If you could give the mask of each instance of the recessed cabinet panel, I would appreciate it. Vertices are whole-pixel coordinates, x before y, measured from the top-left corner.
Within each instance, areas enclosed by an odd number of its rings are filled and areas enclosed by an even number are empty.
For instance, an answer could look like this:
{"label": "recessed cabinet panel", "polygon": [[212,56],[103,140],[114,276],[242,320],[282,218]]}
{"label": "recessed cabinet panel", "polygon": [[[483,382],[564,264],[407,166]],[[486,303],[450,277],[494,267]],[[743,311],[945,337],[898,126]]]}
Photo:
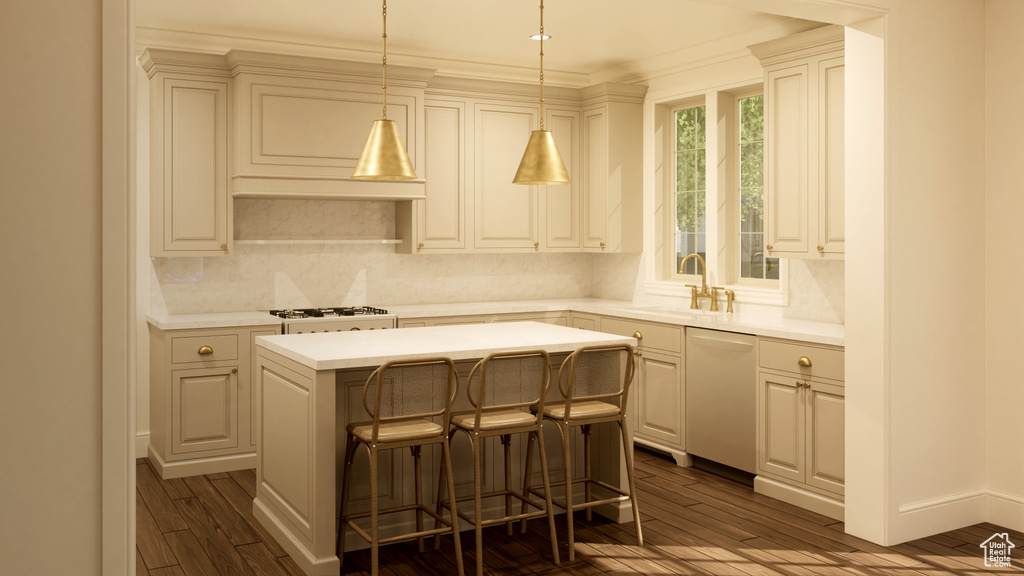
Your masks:
{"label": "recessed cabinet panel", "polygon": [[681,409],[682,397],[681,369],[678,356],[660,354],[645,350],[637,359],[640,375],[643,385],[634,391],[640,404],[637,411],[636,434],[650,437],[674,446],[682,446]]}
{"label": "recessed cabinet panel", "polygon": [[499,107],[479,106],[476,112],[476,198],[476,248],[534,248],[538,239],[537,232],[536,207],[537,187],[511,184],[533,129],[538,125],[536,109],[521,107]]}
{"label": "recessed cabinet panel", "polygon": [[809,432],[807,436],[807,484],[842,495],[844,491],[845,467],[845,403],[843,387],[819,383],[815,383],[807,391],[807,428]]}
{"label": "recessed cabinet panel", "polygon": [[217,368],[174,371],[172,379],[171,394],[172,452],[176,454],[217,449],[233,448],[238,446],[237,406],[237,370],[234,366]]}
{"label": "recessed cabinet panel", "polygon": [[571,180],[569,184],[543,186],[545,209],[540,212],[544,219],[545,241],[546,248],[580,248],[579,214],[580,206],[580,176],[578,168],[579,144],[579,113],[570,111],[547,111],[546,128],[551,131]]}
{"label": "recessed cabinet panel", "polygon": [[606,212],[607,194],[607,145],[607,133],[605,108],[584,112],[583,137],[587,151],[583,161],[586,195],[584,225],[584,245],[588,247],[599,247],[606,238],[607,216]]}
{"label": "recessed cabinet panel", "polygon": [[200,81],[156,76],[153,89],[152,172],[152,226],[151,256],[186,256],[223,254],[229,241],[228,232],[230,219],[227,178],[227,109],[228,85],[223,82]]}
{"label": "recessed cabinet panel", "polygon": [[464,176],[465,144],[462,136],[465,110],[461,103],[431,103],[425,107],[426,157],[426,198],[419,213],[421,235],[418,241],[424,244],[424,249],[439,248],[465,248],[465,180]]}
{"label": "recessed cabinet panel", "polygon": [[821,117],[819,125],[820,158],[819,163],[821,168],[819,189],[823,190],[820,201],[824,204],[819,207],[819,237],[825,253],[843,253],[845,249],[845,150],[844,93],[845,87],[844,58],[840,57],[823,61],[819,64],[820,90],[819,100],[825,103],[824,108],[818,111]]}
{"label": "recessed cabinet panel", "polygon": [[769,209],[769,233],[776,251],[806,251],[808,242],[807,233],[808,199],[807,126],[808,107],[807,100],[807,74],[806,65],[768,73],[768,85],[771,91],[768,99],[770,108],[767,117],[767,134],[770,139],[767,153],[768,161],[766,178],[774,183],[775,200]]}
{"label": "recessed cabinet panel", "polygon": [[[253,83],[251,87],[251,125],[250,162],[255,166],[277,166],[276,170],[309,173],[293,167],[299,166],[344,169],[333,173],[337,176],[349,176],[357,161],[373,122],[381,117],[380,95],[366,93],[292,86],[272,86]],[[388,119],[395,121],[411,157],[415,163],[415,142],[409,142],[410,127],[409,98],[394,96],[388,100]]]}
{"label": "recessed cabinet panel", "polygon": [[804,413],[802,397],[802,390],[793,379],[762,374],[761,379],[762,403],[760,427],[760,470],[803,483],[804,433]]}

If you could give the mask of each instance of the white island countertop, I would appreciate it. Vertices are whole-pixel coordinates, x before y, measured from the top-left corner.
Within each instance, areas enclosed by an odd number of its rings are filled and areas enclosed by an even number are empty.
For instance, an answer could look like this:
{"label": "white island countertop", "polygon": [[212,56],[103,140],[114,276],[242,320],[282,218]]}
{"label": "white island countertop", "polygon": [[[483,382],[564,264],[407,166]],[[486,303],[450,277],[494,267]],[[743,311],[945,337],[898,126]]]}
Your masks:
{"label": "white island countertop", "polygon": [[384,330],[314,333],[261,336],[256,338],[257,345],[318,371],[377,366],[391,360],[433,356],[446,356],[456,360],[479,359],[496,350],[511,351],[542,349],[549,353],[570,352],[581,346],[624,343],[636,345],[637,341],[632,338],[536,322],[506,322],[500,323],[408,328],[400,330]]}

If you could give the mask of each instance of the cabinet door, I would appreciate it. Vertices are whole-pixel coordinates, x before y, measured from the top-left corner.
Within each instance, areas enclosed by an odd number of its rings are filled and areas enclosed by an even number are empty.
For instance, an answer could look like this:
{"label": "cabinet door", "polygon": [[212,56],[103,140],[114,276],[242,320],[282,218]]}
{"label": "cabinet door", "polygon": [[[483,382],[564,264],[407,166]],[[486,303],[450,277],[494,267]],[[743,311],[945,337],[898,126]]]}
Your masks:
{"label": "cabinet door", "polygon": [[580,191],[581,187],[578,168],[579,146],[578,134],[580,119],[579,111],[549,110],[546,115],[546,128],[552,132],[557,147],[570,176],[570,184],[544,186],[542,192],[541,228],[543,232],[543,246],[550,249],[578,249],[580,245]]}
{"label": "cabinet door", "polygon": [[425,180],[426,199],[412,202],[417,221],[414,251],[428,251],[434,249],[461,249],[466,247],[465,230],[466,214],[465,151],[464,131],[465,117],[465,106],[462,102],[428,101],[425,106]]}
{"label": "cabinet door", "polygon": [[838,385],[810,382],[811,387],[805,389],[806,401],[806,484],[842,495],[844,491],[845,465],[845,409],[844,388]]}
{"label": "cabinet door", "polygon": [[584,151],[582,172],[583,180],[583,247],[588,248],[602,248],[606,246],[607,230],[607,201],[608,173],[607,168],[608,152],[607,129],[607,111],[605,106],[586,110],[583,116],[582,126]]}
{"label": "cabinet door", "polygon": [[239,445],[238,434],[238,366],[222,366],[173,371],[171,381],[171,452],[176,455],[217,450],[237,449]]}
{"label": "cabinet door", "polygon": [[153,83],[151,192],[152,198],[151,256],[193,256],[224,255],[228,249],[231,214],[229,201],[227,172],[228,86],[226,82],[202,81],[165,77],[158,74]]}
{"label": "cabinet door", "polygon": [[764,473],[799,482],[804,482],[804,440],[805,416],[802,389],[794,378],[761,371],[759,378],[758,407],[758,473]]}
{"label": "cabinet door", "polygon": [[475,114],[475,244],[475,248],[511,248],[536,249],[539,245],[537,226],[537,187],[511,184],[532,132],[538,125],[536,108],[493,105],[478,105]]}
{"label": "cabinet door", "polygon": [[765,149],[766,215],[767,243],[773,256],[784,255],[788,253],[806,253],[810,244],[808,227],[810,210],[808,147],[808,122],[813,112],[808,95],[809,72],[807,62],[796,65],[770,70],[766,73],[765,108]]}
{"label": "cabinet door", "polygon": [[638,371],[631,394],[631,402],[635,402],[635,423],[634,436],[639,439],[647,438],[670,446],[682,448],[684,444],[684,433],[682,424],[683,400],[682,373],[679,356],[659,353],[643,347],[636,358]]}
{"label": "cabinet door", "polygon": [[845,88],[844,73],[844,57],[822,60],[818,65],[818,98],[819,104],[818,145],[818,208],[817,251],[822,254],[843,254],[845,250],[845,165],[844,92]]}

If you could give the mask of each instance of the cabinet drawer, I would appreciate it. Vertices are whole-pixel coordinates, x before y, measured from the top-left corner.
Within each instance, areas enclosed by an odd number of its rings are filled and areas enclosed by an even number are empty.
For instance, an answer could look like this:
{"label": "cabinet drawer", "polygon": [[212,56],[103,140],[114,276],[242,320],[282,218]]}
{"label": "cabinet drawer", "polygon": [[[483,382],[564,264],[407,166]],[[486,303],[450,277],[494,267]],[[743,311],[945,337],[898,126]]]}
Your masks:
{"label": "cabinet drawer", "polygon": [[[842,381],[844,377],[844,350],[819,346],[803,343],[760,339],[759,344],[759,363],[762,368],[784,371],[799,374],[806,378],[824,378]],[[802,366],[798,363],[802,357],[806,357],[810,362],[810,366]]]}
{"label": "cabinet drawer", "polygon": [[634,333],[638,331],[642,333],[642,339],[640,339],[640,346],[678,353],[682,351],[682,327],[642,322],[633,320],[623,320],[611,318],[601,318],[600,331],[621,336],[633,337]]}
{"label": "cabinet drawer", "polygon": [[[238,356],[238,337],[234,334],[222,334],[218,335],[210,335],[182,337],[171,337],[171,360],[173,364],[198,362],[205,362],[227,360],[236,360]],[[203,347],[208,347],[213,351],[203,354],[199,353]]]}

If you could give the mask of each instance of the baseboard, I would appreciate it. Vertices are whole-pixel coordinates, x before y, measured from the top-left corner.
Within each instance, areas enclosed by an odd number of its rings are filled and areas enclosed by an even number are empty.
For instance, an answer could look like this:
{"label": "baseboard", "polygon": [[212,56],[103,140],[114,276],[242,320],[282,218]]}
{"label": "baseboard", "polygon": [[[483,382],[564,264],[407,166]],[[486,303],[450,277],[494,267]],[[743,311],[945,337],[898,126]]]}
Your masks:
{"label": "baseboard", "polygon": [[177,461],[167,462],[150,446],[147,453],[151,463],[161,478],[165,480],[184,477],[248,469],[256,468],[256,452],[208,457]]}
{"label": "baseboard", "polygon": [[986,521],[986,507],[989,496],[986,490],[978,489],[933,499],[925,500],[900,506],[897,514],[891,526],[890,535],[891,542],[898,543],[917,539],[979,523]]}
{"label": "baseboard", "polygon": [[143,458],[147,457],[150,443],[150,433],[146,432],[147,433],[137,433],[135,443],[135,458]]}
{"label": "baseboard", "polygon": [[692,457],[684,451],[661,444],[657,442],[634,437],[634,445],[638,445],[643,448],[649,449],[669,456],[673,458],[677,466],[682,467],[688,467],[692,466]]}
{"label": "baseboard", "polygon": [[829,497],[792,485],[759,475],[754,478],[754,492],[759,493],[800,507],[840,521],[844,521],[845,511],[844,501]]}
{"label": "baseboard", "polygon": [[1024,497],[995,490],[988,490],[986,494],[985,505],[986,512],[985,516],[988,522],[1004,528],[1024,532]]}

